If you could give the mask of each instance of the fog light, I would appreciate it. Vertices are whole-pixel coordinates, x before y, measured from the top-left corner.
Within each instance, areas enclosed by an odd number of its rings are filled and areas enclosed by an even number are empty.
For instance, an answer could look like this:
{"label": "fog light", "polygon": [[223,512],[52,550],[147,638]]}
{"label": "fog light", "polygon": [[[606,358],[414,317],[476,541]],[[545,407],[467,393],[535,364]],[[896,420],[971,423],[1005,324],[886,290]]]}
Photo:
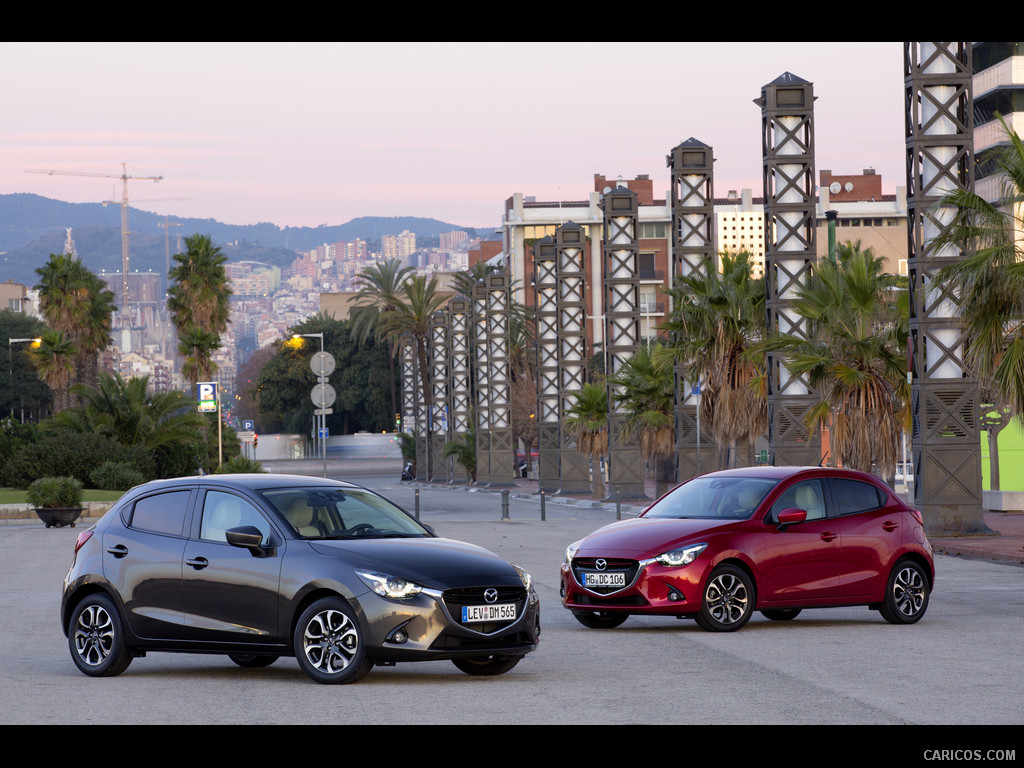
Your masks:
{"label": "fog light", "polygon": [[673,588],[669,588],[668,596],[668,600],[674,602],[678,602],[684,600],[683,596],[676,590]]}
{"label": "fog light", "polygon": [[394,644],[403,644],[409,641],[409,637],[407,632],[405,629],[405,625],[404,625],[392,631],[386,639],[386,642]]}

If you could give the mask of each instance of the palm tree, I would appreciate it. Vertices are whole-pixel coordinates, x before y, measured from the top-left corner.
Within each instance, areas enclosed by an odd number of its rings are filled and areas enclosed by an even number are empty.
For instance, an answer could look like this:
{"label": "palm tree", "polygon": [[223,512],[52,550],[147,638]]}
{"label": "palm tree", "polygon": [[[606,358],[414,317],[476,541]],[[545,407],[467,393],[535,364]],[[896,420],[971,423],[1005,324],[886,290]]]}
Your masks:
{"label": "palm tree", "polygon": [[226,330],[230,312],[230,291],[224,265],[228,259],[213,244],[209,236],[195,234],[185,240],[186,251],[173,256],[177,265],[170,270],[167,306],[180,341],[179,352],[192,358],[190,363],[187,359],[183,372],[194,387],[201,377],[208,376],[216,369],[211,360],[212,353],[219,347],[220,335]]}
{"label": "palm tree", "polygon": [[737,443],[745,439],[749,445],[768,428],[768,416],[766,394],[767,376],[763,355],[751,355],[750,350],[765,337],[766,322],[763,281],[753,277],[751,255],[723,253],[720,257],[721,272],[716,271],[710,260],[705,260],[703,270],[691,276],[681,278],[676,287],[667,291],[673,300],[672,316],[659,328],[668,332],[669,340],[653,357],[660,366],[669,363],[683,365],[688,379],[701,382],[701,416],[719,445],[720,465],[735,466]]}
{"label": "palm tree", "polygon": [[476,439],[474,427],[470,425],[462,436],[453,441],[446,442],[443,451],[444,459],[454,456],[456,461],[467,471],[467,486],[476,481],[477,460],[476,455]]}
{"label": "palm tree", "polygon": [[576,441],[577,451],[591,460],[592,490],[594,499],[602,499],[605,494],[605,489],[601,461],[608,453],[608,400],[605,385],[587,382],[580,392],[571,394],[573,401],[566,410],[563,421],[563,426],[570,439]]}
{"label": "palm tree", "polygon": [[77,349],[75,364],[77,379],[80,383],[95,384],[97,380],[98,363],[97,356],[109,343],[113,312],[115,308],[113,294],[102,280],[84,266],[80,260],[69,254],[51,255],[47,264],[35,271],[41,280],[36,286],[40,295],[40,308],[50,327],[65,334]]}
{"label": "palm tree", "polygon": [[182,374],[191,383],[193,390],[199,381],[208,381],[217,370],[217,366],[211,357],[220,346],[219,335],[212,331],[206,331],[196,326],[191,326],[179,333],[178,353],[183,357]]}
{"label": "palm tree", "polygon": [[[431,390],[431,375],[428,354],[431,318],[449,299],[448,294],[438,292],[438,280],[434,276],[428,281],[424,275],[414,275],[404,281],[394,303],[381,311],[378,317],[377,325],[381,338],[389,341],[394,350],[406,334],[412,337],[420,375],[421,405],[424,413],[429,413]],[[432,420],[427,418],[427,446],[432,443]],[[432,456],[428,450],[427,477],[432,475]]]}
{"label": "palm tree", "polygon": [[[355,297],[354,311],[352,317],[352,334],[362,345],[373,335],[380,339],[378,320],[381,314],[395,308],[403,283],[413,271],[412,267],[402,267],[400,259],[392,259],[382,263],[376,263],[362,270],[357,279],[357,284],[361,286]],[[392,412],[398,412],[398,399],[395,384],[396,378],[394,368],[398,345],[398,339],[392,339],[390,353],[390,391]]]}
{"label": "palm tree", "polygon": [[822,261],[793,304],[794,310],[808,320],[809,338],[781,334],[765,343],[764,348],[786,350],[786,368],[795,376],[805,376],[820,400],[807,412],[808,429],[829,426],[832,454],[842,465],[865,471],[875,471],[890,482],[900,453],[900,437],[910,418],[909,386],[906,381],[906,350],[908,322],[905,299],[899,302],[893,288],[896,278],[883,274],[883,260],[858,244],[847,243],[839,248],[837,259]]}
{"label": "palm tree", "polygon": [[636,437],[643,459],[655,466],[656,495],[658,499],[667,492],[675,479],[675,430],[674,373],[672,367],[663,360],[660,364],[655,361],[661,348],[660,344],[650,345],[644,344],[609,379],[609,383],[622,390],[614,398],[622,408],[625,418],[622,429],[623,437]]}
{"label": "palm tree", "polygon": [[1019,239],[1024,224],[1024,143],[1000,116],[1009,143],[995,152],[994,160],[1004,179],[1001,199],[993,204],[971,191],[959,189],[949,193],[938,203],[938,207],[957,209],[953,219],[942,234],[930,242],[935,249],[953,245],[969,255],[964,259],[939,271],[937,280],[946,284],[959,296],[959,311],[970,341],[965,348],[965,360],[1002,401],[1007,402],[1019,419],[1024,412],[1024,250]]}
{"label": "palm tree", "polygon": [[71,405],[69,389],[75,374],[75,360],[79,351],[73,341],[62,331],[47,329],[41,334],[39,342],[33,343],[29,353],[39,375],[53,391],[54,414],[58,414]]}
{"label": "palm tree", "polygon": [[73,388],[82,398],[83,404],[67,409],[54,418],[55,424],[81,432],[91,432],[109,436],[126,446],[140,446],[150,450],[173,445],[201,445],[201,428],[204,423],[202,416],[196,412],[192,400],[179,392],[149,393],[147,376],[125,379],[120,375],[100,372],[98,387],[78,384]]}

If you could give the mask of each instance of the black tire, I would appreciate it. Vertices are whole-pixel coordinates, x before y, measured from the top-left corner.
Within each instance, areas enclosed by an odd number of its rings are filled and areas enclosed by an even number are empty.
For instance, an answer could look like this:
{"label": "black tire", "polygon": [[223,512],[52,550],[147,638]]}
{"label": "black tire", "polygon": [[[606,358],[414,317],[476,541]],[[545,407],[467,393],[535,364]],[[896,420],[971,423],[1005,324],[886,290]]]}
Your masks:
{"label": "black tire", "polygon": [[278,660],[279,656],[273,655],[245,654],[228,654],[229,659],[234,663],[240,667],[247,668],[261,668],[269,666]]}
{"label": "black tire", "polygon": [[630,614],[622,613],[587,611],[573,610],[572,614],[580,623],[589,628],[604,629],[609,629],[617,627],[624,623],[628,618]]}
{"label": "black tire", "polygon": [[929,582],[927,572],[916,561],[904,559],[896,563],[888,579],[885,596],[878,611],[888,623],[902,625],[915,623],[925,614],[929,600]]}
{"label": "black tire", "polygon": [[801,609],[795,608],[787,609],[767,609],[760,611],[763,616],[773,621],[790,621],[794,619],[801,613]]}
{"label": "black tire", "polygon": [[707,581],[700,609],[695,618],[698,625],[707,631],[728,632],[739,630],[748,622],[753,613],[756,602],[756,595],[752,580],[742,569],[729,565],[724,565],[715,569]]}
{"label": "black tire", "polygon": [[494,676],[503,674],[514,668],[521,661],[521,656],[486,656],[484,657],[465,657],[453,659],[453,664],[464,673],[474,676]]}
{"label": "black tire", "polygon": [[293,636],[293,649],[300,667],[314,681],[326,684],[344,684],[356,682],[364,677],[374,664],[367,656],[357,619],[348,604],[338,598],[325,598],[314,603],[306,609],[300,617]]}
{"label": "black tire", "polygon": [[88,596],[79,603],[72,614],[68,634],[69,647],[73,661],[84,674],[95,677],[107,677],[119,675],[127,669],[133,658],[126,644],[125,630],[117,607],[111,599],[103,594],[96,593]]}

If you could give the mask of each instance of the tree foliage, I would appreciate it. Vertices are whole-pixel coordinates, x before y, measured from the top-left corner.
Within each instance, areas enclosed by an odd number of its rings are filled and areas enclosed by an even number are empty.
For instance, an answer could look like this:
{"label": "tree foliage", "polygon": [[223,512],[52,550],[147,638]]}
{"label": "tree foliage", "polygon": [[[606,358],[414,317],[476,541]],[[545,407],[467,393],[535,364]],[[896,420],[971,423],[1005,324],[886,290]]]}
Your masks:
{"label": "tree foliage", "polygon": [[939,272],[937,280],[958,296],[958,306],[969,340],[965,350],[965,359],[975,372],[986,381],[1000,400],[1009,404],[1018,419],[1024,418],[1024,250],[1019,239],[1024,228],[1024,141],[1000,118],[1008,138],[1008,144],[995,150],[994,161],[1004,180],[1001,199],[993,204],[973,192],[960,189],[949,193],[936,205],[939,215],[953,209],[953,219],[941,235],[930,241],[932,249],[957,248],[966,253],[965,258]]}
{"label": "tree foliage", "polygon": [[900,437],[910,418],[909,386],[906,381],[906,350],[908,323],[905,296],[894,290],[894,278],[882,272],[883,260],[858,244],[847,243],[839,248],[837,259],[822,260],[792,306],[808,323],[808,338],[783,333],[767,341],[763,348],[784,350],[786,368],[795,376],[805,376],[819,399],[808,413],[808,428],[828,427],[833,455],[842,465],[890,478],[899,457]]}
{"label": "tree foliage", "polygon": [[617,405],[621,407],[625,417],[622,428],[623,438],[635,437],[643,459],[655,465],[656,492],[657,498],[667,492],[675,478],[675,451],[676,447],[675,426],[674,373],[668,356],[659,354],[663,349],[660,344],[644,344],[607,380],[621,391],[614,398]]}
{"label": "tree foliage", "polygon": [[658,363],[682,364],[687,381],[701,383],[701,415],[720,447],[720,464],[735,466],[737,445],[740,440],[751,442],[768,428],[766,367],[763,355],[748,354],[754,345],[764,339],[766,331],[764,281],[753,278],[751,257],[745,253],[734,254],[722,253],[720,273],[708,259],[701,273],[680,279],[675,288],[668,291],[674,302],[670,317],[661,327],[668,335],[666,345],[654,355]]}
{"label": "tree foliage", "polygon": [[229,321],[231,293],[224,266],[227,260],[218,247],[214,246],[210,236],[195,234],[185,240],[186,251],[173,256],[176,265],[170,270],[167,306],[179,340],[179,353],[185,358],[182,371],[194,387],[199,380],[208,380],[217,369],[212,360],[213,354],[220,345],[220,336],[226,329]]}
{"label": "tree foliage", "polygon": [[[335,356],[335,371],[329,377],[329,382],[336,390],[337,400],[326,420],[331,433],[348,434],[362,430],[373,432],[389,431],[394,428],[394,417],[389,398],[390,382],[389,349],[371,339],[361,346],[353,335],[350,321],[341,321],[323,314],[316,314],[291,329],[291,334],[324,333],[324,350]],[[305,433],[310,430],[316,405],[311,401],[311,391],[317,380],[309,365],[313,354],[320,349],[316,339],[289,339],[276,343],[274,354],[259,372],[252,392],[263,431]]]}

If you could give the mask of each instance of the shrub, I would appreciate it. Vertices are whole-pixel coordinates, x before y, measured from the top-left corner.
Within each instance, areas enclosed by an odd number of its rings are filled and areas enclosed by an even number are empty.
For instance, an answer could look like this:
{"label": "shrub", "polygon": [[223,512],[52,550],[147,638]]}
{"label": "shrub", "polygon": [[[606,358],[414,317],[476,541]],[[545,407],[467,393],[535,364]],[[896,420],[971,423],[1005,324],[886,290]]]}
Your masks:
{"label": "shrub", "polygon": [[259,462],[242,456],[235,456],[222,464],[215,470],[215,474],[252,473],[266,473]]}
{"label": "shrub", "polygon": [[83,485],[80,481],[72,477],[61,476],[39,478],[30,484],[27,491],[27,497],[30,504],[36,508],[71,508],[81,506]]}
{"label": "shrub", "polygon": [[105,461],[89,474],[94,488],[119,491],[125,491],[146,481],[144,477],[130,462]]}
{"label": "shrub", "polygon": [[82,433],[61,429],[41,435],[36,441],[22,446],[4,465],[2,483],[17,488],[26,488],[33,480],[43,477],[66,476],[76,477],[85,486],[92,484],[91,473],[105,461],[128,462],[146,477],[153,477],[154,460],[149,451],[140,447],[127,447],[112,438],[94,433]]}

